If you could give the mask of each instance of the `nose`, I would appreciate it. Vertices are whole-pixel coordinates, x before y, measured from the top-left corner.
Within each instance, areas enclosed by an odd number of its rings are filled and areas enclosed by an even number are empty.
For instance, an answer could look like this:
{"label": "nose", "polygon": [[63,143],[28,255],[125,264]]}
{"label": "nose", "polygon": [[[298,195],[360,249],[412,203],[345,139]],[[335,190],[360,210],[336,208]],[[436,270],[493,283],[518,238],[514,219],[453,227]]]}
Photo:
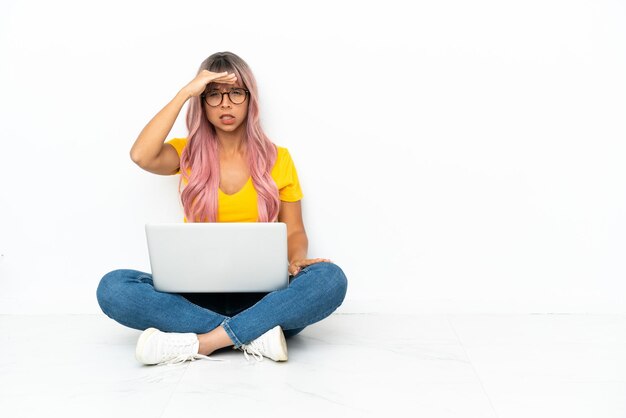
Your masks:
{"label": "nose", "polygon": [[[226,92],[222,93],[220,94],[222,94],[222,98],[221,105],[222,108],[227,106],[230,107],[232,103],[230,100],[229,94]],[[228,100],[228,105],[227,103]]]}

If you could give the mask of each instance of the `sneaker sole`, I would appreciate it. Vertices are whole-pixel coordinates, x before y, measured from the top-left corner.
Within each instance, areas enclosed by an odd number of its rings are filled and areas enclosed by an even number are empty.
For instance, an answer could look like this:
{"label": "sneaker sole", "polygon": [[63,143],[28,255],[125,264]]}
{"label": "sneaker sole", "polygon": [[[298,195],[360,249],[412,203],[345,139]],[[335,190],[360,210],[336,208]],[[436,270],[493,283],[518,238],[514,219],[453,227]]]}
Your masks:
{"label": "sneaker sole", "polygon": [[288,354],[286,340],[284,336],[284,334],[282,330],[282,327],[278,326],[278,332],[280,337],[280,341],[281,351],[276,359],[273,360],[278,361],[287,361],[288,359]]}
{"label": "sneaker sole", "polygon": [[147,340],[149,339],[151,335],[158,331],[156,328],[148,328],[141,334],[137,343],[135,355],[136,359],[141,363],[146,364],[152,364],[145,361],[143,357],[143,349]]}

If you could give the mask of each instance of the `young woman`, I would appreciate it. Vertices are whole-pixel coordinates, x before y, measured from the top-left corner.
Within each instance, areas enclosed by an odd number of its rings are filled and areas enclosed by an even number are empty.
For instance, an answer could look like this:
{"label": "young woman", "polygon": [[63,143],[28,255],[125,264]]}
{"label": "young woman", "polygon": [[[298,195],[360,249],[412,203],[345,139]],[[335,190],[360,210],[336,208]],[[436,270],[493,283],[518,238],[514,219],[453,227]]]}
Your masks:
{"label": "young woman", "polygon": [[[137,342],[136,359],[145,364],[169,364],[204,358],[219,349],[231,346],[244,352],[247,360],[250,353],[259,361],[266,357],[276,361],[287,361],[286,338],[292,337],[309,325],[326,318],[342,304],[347,290],[347,278],[339,266],[324,258],[307,259],[308,240],[302,220],[301,203],[302,193],[293,161],[287,149],[273,144],[261,129],[256,81],[247,63],[230,51],[210,55],[201,65],[196,76],[144,128],[131,149],[130,156],[137,165],[152,173],[164,175],[181,174],[179,190],[184,179],[185,187],[181,194],[186,222],[285,222],[288,228],[289,288],[267,293],[182,294],[159,292],[154,289],[151,274],[135,270],[120,269],[109,272],[101,280],[97,289],[97,298],[102,311],[120,324],[143,331]],[[188,138],[175,138],[164,143],[182,107],[190,99],[187,116]]]}

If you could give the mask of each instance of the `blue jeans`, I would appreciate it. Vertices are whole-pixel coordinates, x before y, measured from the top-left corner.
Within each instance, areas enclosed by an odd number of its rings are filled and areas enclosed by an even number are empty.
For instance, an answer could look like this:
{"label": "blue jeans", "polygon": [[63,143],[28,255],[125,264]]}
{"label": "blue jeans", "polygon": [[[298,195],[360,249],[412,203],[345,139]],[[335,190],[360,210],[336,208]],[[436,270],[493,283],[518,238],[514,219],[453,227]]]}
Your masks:
{"label": "blue jeans", "polygon": [[221,325],[237,348],[252,341],[277,325],[281,325],[286,338],[296,335],[306,327],[327,317],[342,304],[347,290],[347,279],[340,267],[331,262],[320,262],[303,267],[295,276],[291,277],[287,288],[267,293],[227,294],[214,293],[186,294],[160,292],[155,290],[151,274],[135,270],[121,269],[112,271],[103,276],[97,288],[97,300],[103,312],[109,317],[121,324],[134,329],[143,330],[153,327],[165,332],[192,332],[198,334],[206,333]]}

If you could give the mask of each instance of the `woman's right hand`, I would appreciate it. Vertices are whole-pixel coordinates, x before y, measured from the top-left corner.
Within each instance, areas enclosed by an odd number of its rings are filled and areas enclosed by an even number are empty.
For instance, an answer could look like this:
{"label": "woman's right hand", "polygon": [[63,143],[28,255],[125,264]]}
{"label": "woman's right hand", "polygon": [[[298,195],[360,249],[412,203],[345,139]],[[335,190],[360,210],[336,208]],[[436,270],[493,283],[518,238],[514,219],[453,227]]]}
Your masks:
{"label": "woman's right hand", "polygon": [[234,84],[236,82],[237,78],[234,73],[223,72],[219,73],[211,72],[207,70],[202,70],[196,77],[183,88],[189,95],[191,97],[198,96],[203,93],[207,86],[210,82],[230,84]]}

